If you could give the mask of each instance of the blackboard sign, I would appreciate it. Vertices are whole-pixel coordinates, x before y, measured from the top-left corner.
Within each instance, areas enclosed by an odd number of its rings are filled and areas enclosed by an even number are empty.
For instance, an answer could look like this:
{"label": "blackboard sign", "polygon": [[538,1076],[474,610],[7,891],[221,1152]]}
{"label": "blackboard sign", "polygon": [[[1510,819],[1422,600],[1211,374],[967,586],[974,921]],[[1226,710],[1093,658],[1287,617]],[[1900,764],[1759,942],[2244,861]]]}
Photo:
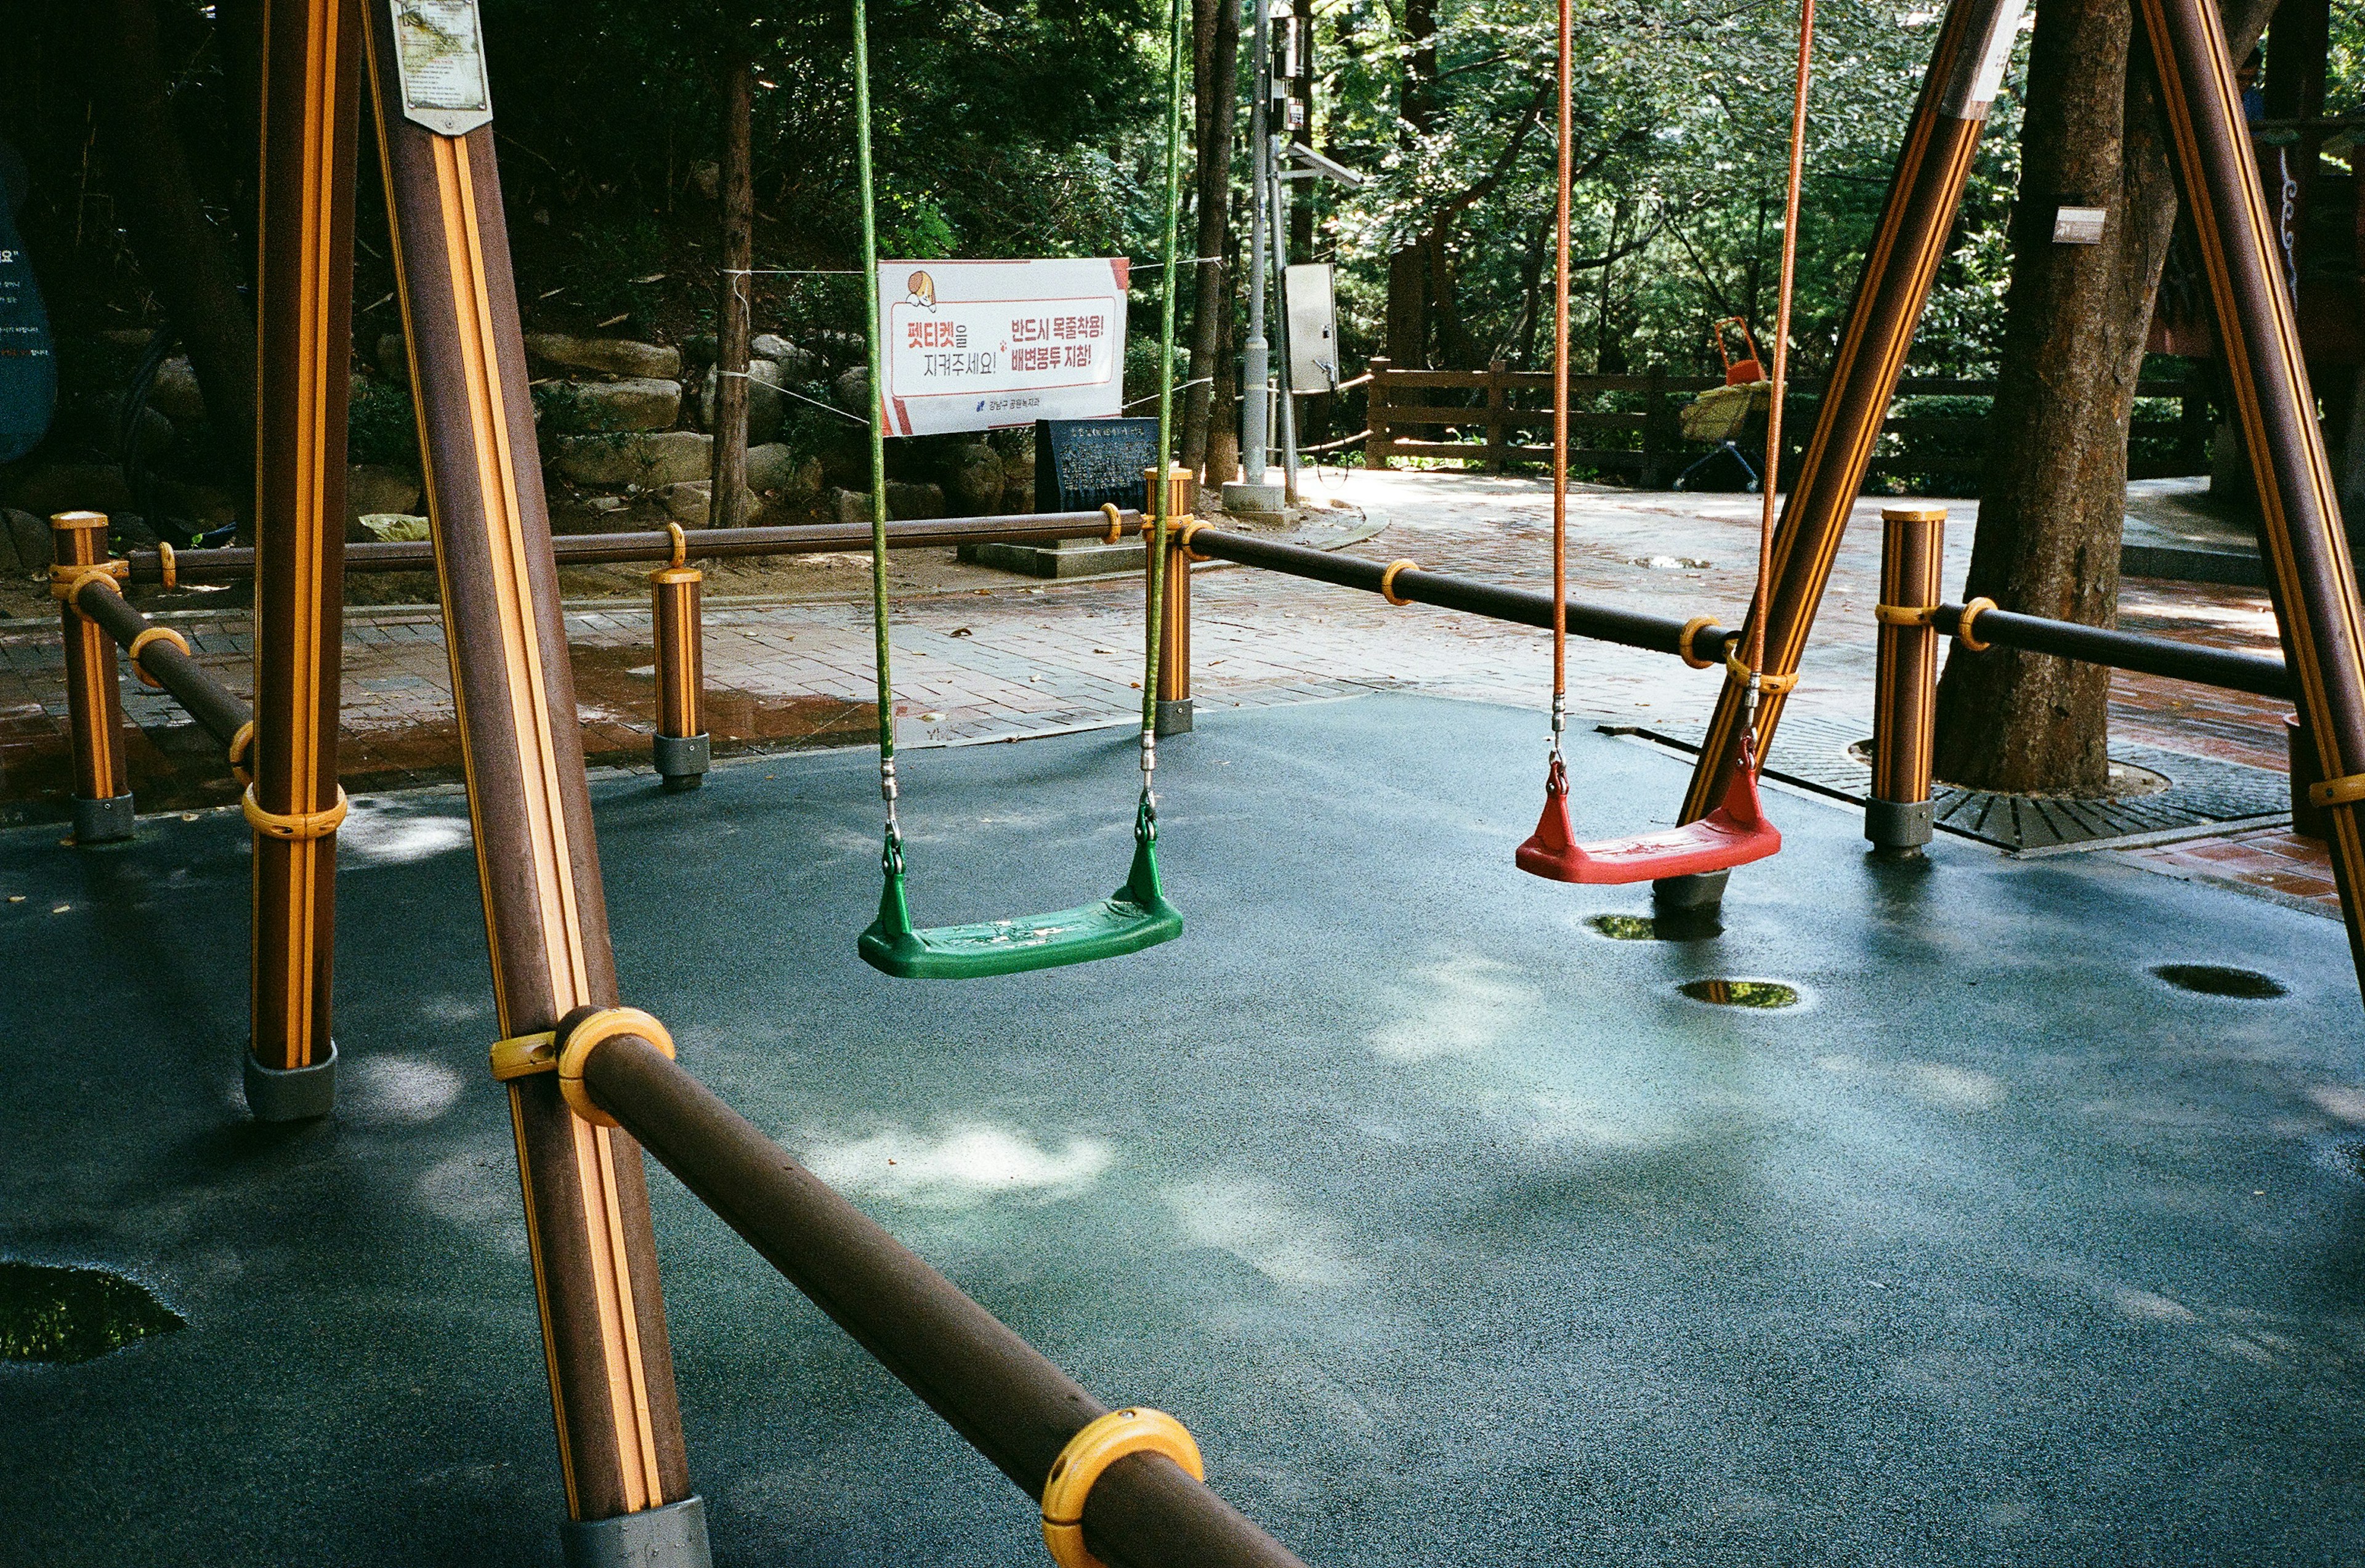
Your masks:
{"label": "blackboard sign", "polygon": [[1157,465],[1158,421],[1155,418],[1119,418],[1084,420],[1037,420],[1036,426],[1035,507],[1038,512],[1087,511],[1112,502],[1126,510],[1141,510],[1147,502],[1145,472]]}
{"label": "blackboard sign", "polygon": [[0,141],[0,464],[20,457],[39,443],[48,428],[55,404],[57,377],[50,331],[37,282],[15,220],[28,193],[27,169],[11,146]]}

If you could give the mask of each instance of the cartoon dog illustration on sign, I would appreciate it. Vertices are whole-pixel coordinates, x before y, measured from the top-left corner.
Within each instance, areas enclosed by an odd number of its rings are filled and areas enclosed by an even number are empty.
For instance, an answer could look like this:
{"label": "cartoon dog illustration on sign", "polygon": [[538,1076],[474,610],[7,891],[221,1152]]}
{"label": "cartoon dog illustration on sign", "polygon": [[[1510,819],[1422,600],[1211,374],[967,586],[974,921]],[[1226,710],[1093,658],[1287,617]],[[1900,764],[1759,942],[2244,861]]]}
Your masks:
{"label": "cartoon dog illustration on sign", "polygon": [[914,271],[907,281],[907,303],[933,311],[936,305],[936,286],[929,274],[925,271]]}

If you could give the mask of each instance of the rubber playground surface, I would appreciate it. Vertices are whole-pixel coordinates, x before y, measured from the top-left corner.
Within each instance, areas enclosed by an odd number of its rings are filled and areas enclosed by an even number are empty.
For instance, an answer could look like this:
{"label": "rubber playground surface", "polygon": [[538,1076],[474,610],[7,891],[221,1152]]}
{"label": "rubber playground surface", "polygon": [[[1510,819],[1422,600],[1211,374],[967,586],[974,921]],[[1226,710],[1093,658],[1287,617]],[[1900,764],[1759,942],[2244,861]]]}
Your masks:
{"label": "rubber playground surface", "polygon": [[[1786,853],[1734,874],[1721,937],[1614,941],[1586,921],[1648,912],[1648,889],[1571,889],[1512,871],[1541,796],[1541,719],[1479,703],[1379,697],[1213,714],[1160,746],[1161,857],[1183,938],[1104,964],[967,983],[888,980],[854,956],[878,895],[875,762],[862,751],[729,763],[688,798],[624,775],[594,785],[623,997],[668,1022],[688,1067],[1106,1401],[1166,1408],[1194,1430],[1220,1493],[1315,1563],[2365,1562],[2365,1020],[2337,923],[2083,855],[2018,863],[1943,834],[1926,868],[1870,864],[1854,811],[1769,790]],[[144,1282],[188,1325],[76,1366],[0,1362],[0,1561],[11,1563],[555,1563],[560,1493],[505,1104],[484,1065],[495,1026],[464,801],[451,790],[359,801],[341,837],[338,1119],[290,1131],[247,1122],[237,1082],[246,1007],[247,831],[235,811],[147,820],[131,846],[77,853],[45,828],[0,834],[0,1046],[9,1075],[0,1257],[106,1267]],[[1032,1565],[1045,1560],[1031,1506],[651,1161],[656,1226],[690,1457],[719,1563]],[[905,755],[902,771],[914,916],[934,924],[1066,907],[1113,890],[1130,849],[1134,738],[1123,730]],[[1620,834],[1668,820],[1686,776],[1678,757],[1586,733],[1571,745],[1579,833]],[[2168,963],[2259,970],[2284,995],[2196,995],[2151,972]],[[1801,999],[1779,1010],[1716,1006],[1678,989],[1710,978],[1779,980]]]}

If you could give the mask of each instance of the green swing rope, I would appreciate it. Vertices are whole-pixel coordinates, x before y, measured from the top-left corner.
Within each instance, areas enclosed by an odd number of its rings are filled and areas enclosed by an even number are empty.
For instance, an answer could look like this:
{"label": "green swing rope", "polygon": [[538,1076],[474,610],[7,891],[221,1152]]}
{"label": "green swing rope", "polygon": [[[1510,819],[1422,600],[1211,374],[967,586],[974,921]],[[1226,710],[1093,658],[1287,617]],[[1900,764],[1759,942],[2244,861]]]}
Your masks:
{"label": "green swing rope", "polygon": [[[857,160],[870,399],[869,431],[872,531],[872,600],[881,797],[885,805],[884,869],[891,880],[903,873],[903,853],[897,811],[888,593],[884,435],[879,392],[882,385],[874,171],[865,0],[851,0]],[[1156,698],[1168,529],[1166,470],[1171,454],[1182,175],[1182,135],[1185,39],[1183,0],[1170,5],[1166,160],[1166,215],[1161,310],[1157,479],[1149,486],[1154,524],[1149,565],[1149,588],[1140,747],[1142,784],[1137,815],[1137,840],[1145,847],[1154,842],[1156,809],[1151,782],[1155,766]]]}

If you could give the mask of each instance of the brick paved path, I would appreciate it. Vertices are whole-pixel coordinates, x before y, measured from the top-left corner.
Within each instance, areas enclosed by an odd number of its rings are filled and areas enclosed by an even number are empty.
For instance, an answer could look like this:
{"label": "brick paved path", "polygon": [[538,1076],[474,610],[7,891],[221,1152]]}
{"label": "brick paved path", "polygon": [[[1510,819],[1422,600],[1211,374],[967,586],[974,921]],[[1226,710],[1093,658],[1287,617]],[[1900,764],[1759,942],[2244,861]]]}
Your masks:
{"label": "brick paved path", "polygon": [[[1201,711],[1332,697],[1387,686],[1543,709],[1549,700],[1546,634],[1250,570],[1218,566],[1194,576],[1194,681]],[[1013,578],[1007,588],[905,599],[897,606],[894,644],[905,745],[980,740],[1121,720],[1139,704],[1141,602],[1138,579],[1036,586]],[[710,728],[720,749],[864,741],[869,732],[870,633],[851,557],[844,600],[713,605],[705,625]],[[1737,625],[1754,573],[1755,498],[1602,491],[1577,494],[1571,507],[1571,571],[1576,595]],[[1537,588],[1550,585],[1549,487],[1531,477],[1333,471],[1308,488],[1384,515],[1388,526],[1355,553]],[[455,776],[457,749],[439,618],[431,608],[350,610],[345,649],[343,773],[351,792]],[[62,820],[66,798],[62,676],[53,624],[0,623],[0,820]],[[597,761],[644,767],[654,703],[647,606],[620,601],[567,612],[587,749]],[[1794,708],[1869,728],[1881,502],[1865,500],[1837,564]],[[2282,704],[2122,674],[2113,684],[2113,737],[2281,770]],[[1582,721],[1698,722],[1712,704],[1718,677],[1658,655],[1577,642],[1572,655],[1573,712]],[[168,700],[126,680],[134,788],[145,810],[221,804],[235,799],[207,742]],[[2275,627],[2263,592],[2133,580],[2123,590],[2121,625],[2162,635],[2272,652]],[[2270,850],[2152,857],[2158,868],[2257,884],[2318,903],[2328,890],[2319,854],[2288,834]],[[197,655],[239,690],[251,688],[250,620],[240,611],[174,617]],[[1947,592],[1956,595],[1967,566],[1977,504],[1955,501],[1948,532]],[[1667,820],[1673,796],[1638,811],[1638,819]]]}

